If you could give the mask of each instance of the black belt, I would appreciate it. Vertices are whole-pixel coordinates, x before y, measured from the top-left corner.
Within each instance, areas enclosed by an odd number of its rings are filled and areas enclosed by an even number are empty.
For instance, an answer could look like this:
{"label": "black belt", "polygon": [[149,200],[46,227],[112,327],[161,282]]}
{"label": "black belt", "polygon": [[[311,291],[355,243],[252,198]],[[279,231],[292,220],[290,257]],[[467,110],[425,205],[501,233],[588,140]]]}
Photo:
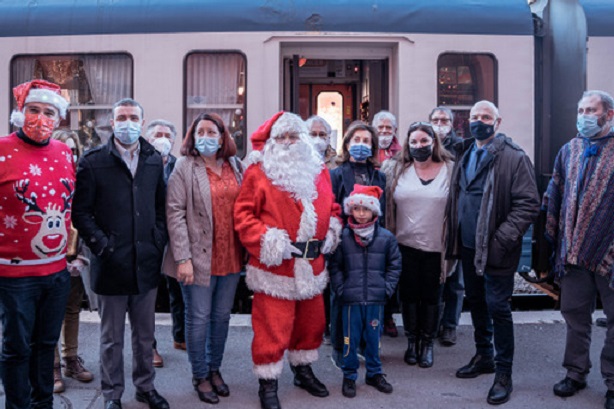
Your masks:
{"label": "black belt", "polygon": [[295,242],[291,244],[302,252],[301,254],[291,253],[296,258],[303,258],[309,260],[313,260],[317,258],[321,253],[320,248],[324,241],[320,240],[309,240],[306,242]]}

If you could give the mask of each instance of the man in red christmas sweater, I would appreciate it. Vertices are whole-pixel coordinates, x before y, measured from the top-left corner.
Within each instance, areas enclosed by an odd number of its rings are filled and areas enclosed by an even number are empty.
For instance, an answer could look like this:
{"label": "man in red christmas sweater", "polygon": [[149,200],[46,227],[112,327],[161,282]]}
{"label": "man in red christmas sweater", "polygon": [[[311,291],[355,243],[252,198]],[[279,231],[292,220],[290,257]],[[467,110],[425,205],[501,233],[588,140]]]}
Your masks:
{"label": "man in red christmas sweater", "polygon": [[21,129],[0,139],[0,320],[3,328],[2,351],[0,358],[0,373],[4,386],[7,408],[53,408],[53,377],[54,349],[58,341],[66,303],[70,287],[70,275],[66,269],[66,250],[70,226],[70,215],[75,179],[75,169],[72,153],[66,144],[50,138],[53,131],[65,117],[68,103],[60,94],[60,87],[39,79],[14,87],[13,92],[18,106],[11,116],[11,122]]}
{"label": "man in red christmas sweater", "polygon": [[235,204],[235,227],[243,244],[251,256],[247,269],[247,284],[254,292],[252,311],[252,324],[254,332],[252,351],[254,370],[260,382],[259,397],[263,409],[280,409],[277,393],[277,380],[282,372],[284,351],[288,350],[288,357],[294,376],[294,383],[314,396],[323,397],[328,395],[327,389],[314,375],[310,365],[318,358],[318,348],[322,342],[325,325],[324,303],[321,295],[328,281],[323,254],[331,253],[338,243],[341,226],[338,216],[340,209],[334,200],[329,174],[320,157],[313,147],[304,122],[295,114],[280,112],[263,124],[251,137],[254,152],[249,156],[253,164],[246,170],[240,194]]}

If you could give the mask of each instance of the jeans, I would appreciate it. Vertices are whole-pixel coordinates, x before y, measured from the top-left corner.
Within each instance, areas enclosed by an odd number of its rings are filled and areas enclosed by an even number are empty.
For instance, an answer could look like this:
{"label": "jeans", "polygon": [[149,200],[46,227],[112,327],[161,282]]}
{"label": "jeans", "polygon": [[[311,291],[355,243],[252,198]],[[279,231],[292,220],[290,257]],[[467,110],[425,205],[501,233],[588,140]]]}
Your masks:
{"label": "jeans", "polygon": [[[70,290],[65,311],[65,315],[62,326],[61,335],[61,343],[62,349],[61,354],[61,358],[76,357],[78,353],[79,316],[84,295],[84,286],[80,276],[74,277],[70,276]],[[55,358],[54,360],[56,364],[60,364],[60,355],[57,345],[54,352]]]}
{"label": "jeans", "polygon": [[3,330],[2,352],[0,358],[0,375],[2,379],[6,396],[6,409],[53,408],[53,378],[54,350],[58,341],[70,287],[70,276],[67,269],[57,273],[40,277],[6,278],[0,276],[0,318]]}
{"label": "jeans", "polygon": [[211,371],[217,371],[221,366],[228,333],[230,315],[234,301],[235,293],[241,273],[233,273],[225,276],[212,276],[209,287],[202,286],[181,284],[185,308],[185,331],[188,357],[192,367],[192,371],[194,379],[205,379]]}
{"label": "jeans", "polygon": [[342,368],[345,378],[353,380],[357,380],[357,371],[360,366],[357,353],[362,339],[366,344],[363,352],[365,357],[366,375],[369,378],[382,373],[382,366],[379,354],[379,350],[380,336],[382,328],[383,305],[343,305],[341,308],[342,312],[343,332],[345,342],[343,350],[343,361]]}
{"label": "jeans", "polygon": [[448,277],[444,285],[443,298],[444,308],[441,321],[442,328],[455,329],[458,325],[462,310],[465,291],[465,287],[462,267],[462,263],[457,263],[456,269],[452,275]]}
{"label": "jeans", "polygon": [[463,247],[461,251],[462,265],[465,282],[466,300],[469,307],[474,328],[474,338],[477,354],[485,356],[493,356],[493,348],[492,341],[494,333],[494,347],[496,351],[495,362],[497,372],[511,376],[514,351],[514,332],[510,301],[514,285],[514,276],[493,276],[486,273],[481,277],[476,274],[474,262],[475,250]]}

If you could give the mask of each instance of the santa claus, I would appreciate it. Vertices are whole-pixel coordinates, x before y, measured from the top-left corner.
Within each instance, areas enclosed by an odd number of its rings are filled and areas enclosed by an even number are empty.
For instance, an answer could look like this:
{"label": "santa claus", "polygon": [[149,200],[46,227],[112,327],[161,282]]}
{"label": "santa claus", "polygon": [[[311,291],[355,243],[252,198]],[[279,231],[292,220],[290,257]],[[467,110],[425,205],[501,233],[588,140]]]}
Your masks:
{"label": "santa claus", "polygon": [[328,281],[328,276],[323,255],[333,251],[338,243],[341,226],[338,216],[340,209],[334,200],[329,173],[311,142],[304,122],[295,114],[280,112],[263,124],[251,137],[253,148],[240,193],[235,205],[235,227],[243,244],[251,256],[247,268],[247,284],[254,292],[252,311],[252,324],[254,332],[252,351],[254,370],[260,382],[259,396],[262,408],[271,409],[280,408],[277,392],[277,380],[282,373],[284,351],[288,350],[288,359],[294,375],[294,384],[319,397],[328,396],[328,389],[315,377],[310,364],[317,360],[325,326],[325,317],[322,293]]}

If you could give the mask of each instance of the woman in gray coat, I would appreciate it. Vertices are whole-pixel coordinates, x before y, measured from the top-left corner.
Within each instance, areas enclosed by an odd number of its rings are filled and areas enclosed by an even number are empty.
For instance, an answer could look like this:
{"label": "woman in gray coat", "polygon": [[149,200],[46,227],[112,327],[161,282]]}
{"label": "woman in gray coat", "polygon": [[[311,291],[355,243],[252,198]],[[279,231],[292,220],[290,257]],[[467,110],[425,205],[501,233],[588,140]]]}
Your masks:
{"label": "woman in gray coat", "polygon": [[170,239],[163,270],[166,274],[175,278],[180,282],[185,304],[186,339],[188,355],[192,368],[194,388],[202,401],[213,404],[220,402],[218,396],[229,396],[229,390],[219,371],[221,364],[228,332],[229,319],[240,274],[242,258],[242,247],[234,231],[233,218],[234,203],[239,192],[243,171],[240,161],[236,156],[236,146],[220,116],[213,114],[201,114],[193,121],[182,144],[181,154],[169,179],[167,195],[167,222]]}

